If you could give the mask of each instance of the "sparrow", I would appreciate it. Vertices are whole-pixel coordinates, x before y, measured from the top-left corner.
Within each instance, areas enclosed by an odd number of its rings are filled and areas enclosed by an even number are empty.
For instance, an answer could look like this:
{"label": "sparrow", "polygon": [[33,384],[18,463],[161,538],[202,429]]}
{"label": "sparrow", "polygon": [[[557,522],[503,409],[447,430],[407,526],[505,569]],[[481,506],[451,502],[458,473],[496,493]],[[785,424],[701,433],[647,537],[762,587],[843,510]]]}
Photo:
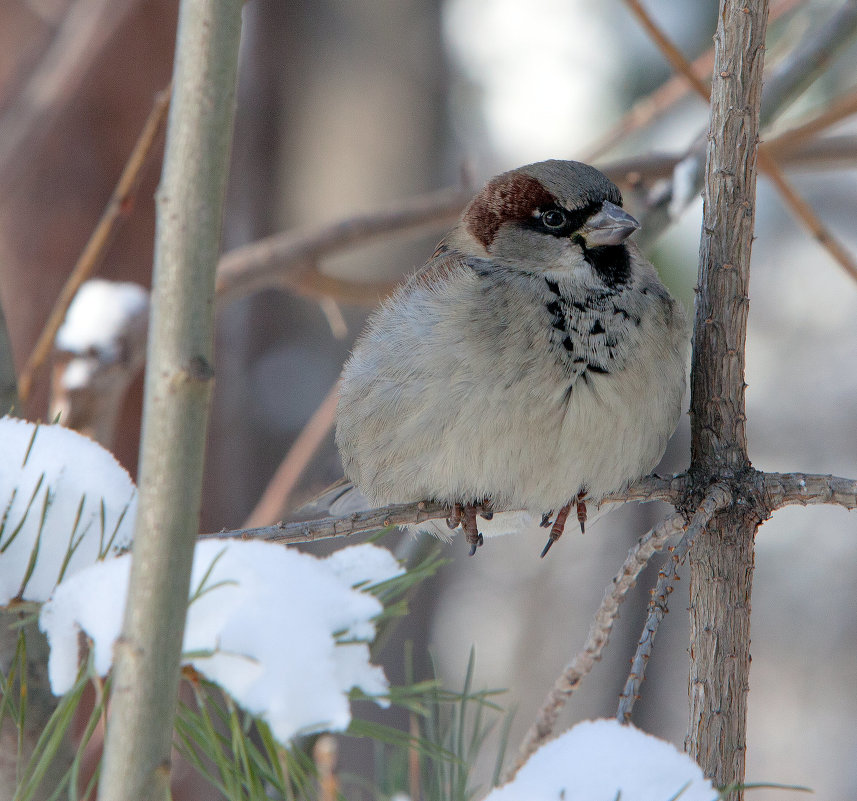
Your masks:
{"label": "sparrow", "polygon": [[343,369],[336,419],[336,439],[346,476],[375,506],[420,501],[436,501],[450,506],[449,528],[462,527],[472,555],[483,541],[476,517],[490,518],[494,510],[527,510],[552,528],[542,556],[561,535],[573,506],[583,531],[587,501],[596,502],[647,474],[659,461],[681,414],[688,340],[685,314],[629,237],[640,225],[623,207],[619,189],[597,169],[576,161],[551,160],[530,164],[494,177],[476,196],[424,266],[395,291],[370,318]]}

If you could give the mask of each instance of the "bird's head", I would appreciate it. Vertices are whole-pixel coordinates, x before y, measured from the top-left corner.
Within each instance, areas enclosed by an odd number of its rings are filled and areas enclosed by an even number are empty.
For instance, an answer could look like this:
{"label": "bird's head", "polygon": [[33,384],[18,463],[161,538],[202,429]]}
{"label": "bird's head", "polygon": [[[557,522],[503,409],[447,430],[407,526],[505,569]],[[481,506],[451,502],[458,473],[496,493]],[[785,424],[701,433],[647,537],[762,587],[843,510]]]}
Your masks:
{"label": "bird's head", "polygon": [[582,284],[604,284],[612,288],[627,282],[631,267],[625,240],[640,224],[622,208],[621,192],[607,177],[591,166],[575,161],[551,160],[524,166],[493,178],[472,201],[463,214],[461,224],[464,233],[484,255],[499,265],[550,276],[565,275]]}

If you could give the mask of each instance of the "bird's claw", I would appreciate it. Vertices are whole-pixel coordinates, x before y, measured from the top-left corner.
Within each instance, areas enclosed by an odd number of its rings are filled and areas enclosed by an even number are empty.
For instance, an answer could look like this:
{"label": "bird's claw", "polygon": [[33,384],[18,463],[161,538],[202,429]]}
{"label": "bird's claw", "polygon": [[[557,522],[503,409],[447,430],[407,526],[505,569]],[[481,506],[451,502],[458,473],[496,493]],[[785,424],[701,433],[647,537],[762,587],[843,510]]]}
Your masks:
{"label": "bird's claw", "polygon": [[463,508],[461,503],[454,503],[452,510],[452,514],[446,519],[446,523],[449,529],[453,530],[457,528],[462,521],[463,517]]}
{"label": "bird's claw", "polygon": [[576,503],[577,507],[577,517],[580,527],[581,533],[585,535],[585,524],[587,520],[587,509],[585,499],[586,492],[582,492],[578,494]]}
{"label": "bird's claw", "polygon": [[483,544],[483,536],[478,530],[476,519],[477,513],[477,509],[475,504],[468,503],[463,506],[463,513],[462,526],[464,530],[466,541],[471,547],[470,554],[471,556],[475,554],[477,548]]}
{"label": "bird's claw", "polygon": [[[560,509],[552,525],[548,541],[541,553],[541,558],[544,558],[555,541],[559,539],[563,532],[572,504],[576,505],[577,518],[581,529],[581,533],[585,533],[585,523],[587,519],[587,512],[585,500],[586,493],[582,491],[574,499]],[[540,525],[543,527],[550,525],[550,518],[552,512],[543,515]]]}

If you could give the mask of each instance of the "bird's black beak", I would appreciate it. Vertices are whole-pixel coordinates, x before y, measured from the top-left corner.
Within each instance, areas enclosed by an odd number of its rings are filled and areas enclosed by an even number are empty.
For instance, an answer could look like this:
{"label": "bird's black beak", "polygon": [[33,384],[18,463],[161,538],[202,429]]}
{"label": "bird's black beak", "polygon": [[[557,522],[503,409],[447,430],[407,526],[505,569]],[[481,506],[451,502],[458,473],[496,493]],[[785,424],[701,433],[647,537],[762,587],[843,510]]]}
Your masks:
{"label": "bird's black beak", "polygon": [[579,232],[588,247],[592,247],[608,245],[618,245],[640,227],[639,222],[620,207],[606,200],[600,210],[587,219]]}

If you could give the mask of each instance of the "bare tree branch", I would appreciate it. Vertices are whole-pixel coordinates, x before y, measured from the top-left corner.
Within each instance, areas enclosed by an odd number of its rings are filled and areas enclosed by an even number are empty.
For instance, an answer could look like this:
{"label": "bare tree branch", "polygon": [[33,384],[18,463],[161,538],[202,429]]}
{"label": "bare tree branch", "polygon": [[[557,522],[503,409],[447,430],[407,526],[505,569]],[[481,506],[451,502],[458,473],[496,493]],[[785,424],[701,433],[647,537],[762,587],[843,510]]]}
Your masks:
{"label": "bare tree branch", "polygon": [[857,113],[857,87],[848,92],[836,98],[816,115],[810,118],[804,122],[778,134],[774,139],[766,143],[766,147],[779,159],[786,153],[796,146],[805,142],[839,122]]}
{"label": "bare tree branch", "polygon": [[[286,544],[294,544],[379,531],[390,526],[402,526],[443,519],[449,516],[450,508],[443,504],[422,501],[412,503],[391,505],[338,517],[327,517],[311,520],[278,523],[274,525],[201,534],[200,539],[225,539],[229,538],[258,539]],[[848,509],[857,509],[857,480],[833,476],[801,473],[757,473],[757,491],[765,494],[768,513],[787,505],[836,504]],[[690,486],[688,474],[683,473],[669,478],[663,478],[655,475],[647,476],[624,491],[606,496],[598,506],[634,502],[662,501],[677,505]]]}
{"label": "bare tree branch", "polygon": [[796,190],[765,147],[760,147],[758,155],[760,167],[779,193],[785,204],[796,218],[809,230],[812,235],[830,255],[848,274],[852,279],[857,280],[857,261],[817,215],[809,204]]}
{"label": "bare tree branch", "polygon": [[56,334],[77,291],[99,266],[120,220],[127,212],[129,202],[137,188],[144,168],[147,163],[167,115],[170,101],[170,87],[157,94],[153,106],[106,207],[59,295],[20,376],[20,394],[22,402],[26,402],[31,390],[35,375],[50,353]]}
{"label": "bare tree branch", "polygon": [[[779,136],[766,142],[766,147],[775,154],[779,163],[793,169],[838,169],[857,164],[857,136],[843,134],[814,139],[797,144],[786,140],[781,149]],[[671,179],[678,164],[688,158],[688,153],[658,153],[657,152],[625,157],[597,166],[618,185],[634,187],[639,184],[650,184],[656,181]]]}
{"label": "bare tree branch", "polygon": [[655,44],[671,65],[676,72],[682,75],[692,89],[707,103],[709,95],[708,82],[699,75],[696,68],[687,60],[681,52],[644,9],[638,0],[624,0],[625,4],[637,18]]}
{"label": "bare tree branch", "polygon": [[696,539],[716,513],[731,504],[733,499],[731,491],[724,485],[717,484],[712,487],[696,512],[677,546],[673,549],[669,558],[659,572],[656,585],[651,594],[648,615],[632,661],[629,675],[619,699],[617,718],[621,723],[629,722],[641,685],[645,678],[645,670],[651,655],[659,626],[668,609],[668,600],[678,565],[683,562]]}
{"label": "bare tree branch", "polygon": [[[802,39],[799,48],[779,65],[776,71],[766,80],[765,95],[774,99],[765,101],[765,110],[760,123],[763,128],[773,122],[780,109],[797,96],[818,74],[820,66],[826,65],[857,33],[857,15],[854,11],[857,0],[848,0],[830,19],[827,24],[811,31]],[[639,215],[646,241],[653,241],[667,227],[672,217],[668,210],[673,202],[673,191],[671,186],[653,198],[644,212]],[[680,161],[695,158],[702,165],[707,139],[701,136]],[[693,191],[686,193],[687,198],[695,197],[702,183],[703,174],[700,168],[693,179]]]}
{"label": "bare tree branch", "polygon": [[[413,230],[454,220],[473,196],[471,188],[451,188],[397,202],[389,208],[350,218],[339,223],[309,230],[289,231],[266,238],[226,253],[222,258],[218,269],[217,292],[220,300],[229,300],[263,288],[278,287],[306,293],[332,294],[323,290],[326,277],[314,267],[321,258],[357,244],[375,240],[395,231]],[[367,292],[366,287],[357,282],[349,283],[338,280],[337,287],[347,286],[359,298]],[[377,300],[379,293],[377,287],[370,287],[369,291]]]}
{"label": "bare tree branch", "polygon": [[788,57],[775,67],[767,78],[760,113],[760,126],[765,128],[791,104],[823,71],[846,45],[851,42],[857,29],[857,0],[845,0],[822,26],[800,39]]}
{"label": "bare tree branch", "polygon": [[[357,512],[341,517],[327,517],[314,520],[279,523],[275,525],[204,534],[200,535],[203,539],[243,538],[290,544],[301,543],[362,533],[376,532],[388,527],[417,524],[430,520],[436,520],[448,518],[451,510],[447,505],[426,501],[395,505]],[[659,500],[676,503],[685,490],[685,478],[683,474],[667,479],[654,475],[648,476],[622,492],[609,495],[602,500],[600,505],[625,502],[631,500],[644,501]],[[496,510],[496,512],[516,510]]]}
{"label": "bare tree branch", "polygon": [[[857,281],[857,263],[786,178],[782,171],[766,147],[762,145],[758,149],[758,166],[772,182],[793,214],[811,232],[814,237],[846,271],[853,278]],[[643,8],[637,0],[625,0],[626,5],[631,9],[642,23],[658,47],[676,71],[682,74],[700,98],[708,102],[710,97],[709,87],[696,75],[693,67]],[[832,124],[856,107],[853,98],[849,98],[833,115],[824,115],[825,119],[816,123],[818,129],[823,123]],[[797,80],[796,73],[791,72],[792,80]]]}
{"label": "bare tree branch", "polygon": [[551,735],[560,712],[583,679],[600,659],[607,644],[621,604],[654,554],[663,549],[668,541],[684,530],[685,522],[681,515],[673,514],[648,532],[630,549],[622,566],[606,589],[599,608],[594,616],[584,646],[565,667],[545,699],[533,723],[519,748],[515,763],[503,780],[510,781],[525,762]]}
{"label": "bare tree branch", "polygon": [[[635,101],[633,105],[607,133],[591,146],[582,160],[588,162],[594,162],[634,132],[642,129],[661,116],[679,100],[687,95],[691,89],[685,76],[680,73],[673,74],[660,86],[649,94]],[[692,62],[693,73],[699,78],[706,81],[710,79],[714,61],[714,51],[713,46]],[[771,21],[783,16],[799,6],[805,0],[781,0],[772,6],[770,13]]]}
{"label": "bare tree branch", "polygon": [[837,505],[850,510],[857,510],[857,480],[828,475],[797,473],[765,473],[760,475],[763,479],[763,491],[767,507],[771,511],[790,505],[800,505],[804,506],[822,504]]}

